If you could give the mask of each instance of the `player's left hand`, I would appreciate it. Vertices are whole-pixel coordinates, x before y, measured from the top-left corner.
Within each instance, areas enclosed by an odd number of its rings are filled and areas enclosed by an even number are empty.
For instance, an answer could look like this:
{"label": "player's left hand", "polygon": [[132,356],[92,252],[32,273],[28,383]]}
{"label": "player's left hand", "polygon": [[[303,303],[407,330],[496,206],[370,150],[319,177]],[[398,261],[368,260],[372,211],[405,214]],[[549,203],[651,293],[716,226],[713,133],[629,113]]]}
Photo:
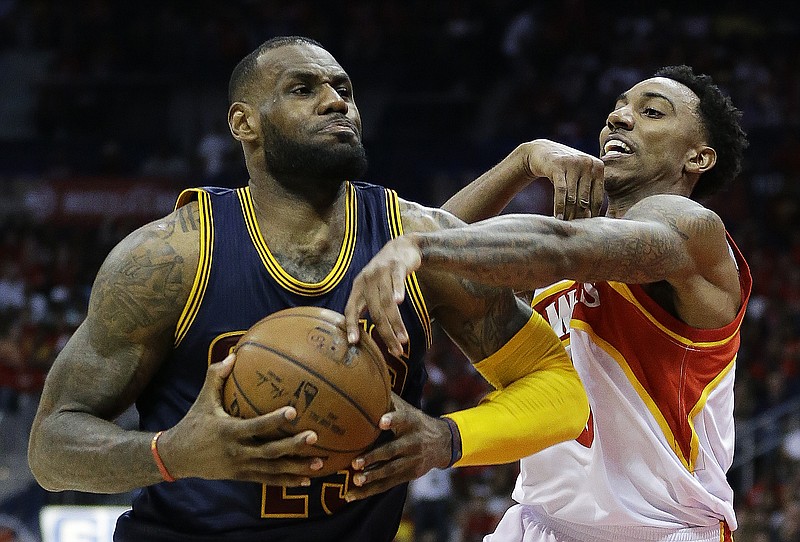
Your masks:
{"label": "player's left hand", "polygon": [[599,215],[603,201],[604,187],[604,164],[599,158],[560,143],[544,139],[539,139],[519,145],[511,156],[519,155],[531,178],[547,178],[552,182],[554,190],[554,216],[560,219],[569,220],[576,218],[587,218]]}
{"label": "player's left hand", "polygon": [[446,468],[450,461],[451,451],[451,435],[447,422],[439,418],[435,418],[414,407],[393,393],[393,403],[395,410],[386,414],[381,418],[380,427],[384,430],[391,430],[395,435],[393,439],[354,459],[352,466],[356,472],[352,478],[352,483],[344,498],[348,501],[362,499],[385,491],[399,484],[411,481],[423,475],[433,468]]}

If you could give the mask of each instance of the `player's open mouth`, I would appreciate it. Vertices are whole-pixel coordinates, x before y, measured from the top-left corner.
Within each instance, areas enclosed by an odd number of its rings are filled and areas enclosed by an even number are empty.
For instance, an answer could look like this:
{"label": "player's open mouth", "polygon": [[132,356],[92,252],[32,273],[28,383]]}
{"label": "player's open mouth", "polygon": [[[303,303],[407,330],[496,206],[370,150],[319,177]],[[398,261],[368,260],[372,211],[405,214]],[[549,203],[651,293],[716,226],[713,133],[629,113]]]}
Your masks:
{"label": "player's open mouth", "polygon": [[608,139],[602,149],[602,154],[601,158],[604,159],[617,157],[625,155],[629,155],[633,153],[633,151],[627,143],[618,139]]}

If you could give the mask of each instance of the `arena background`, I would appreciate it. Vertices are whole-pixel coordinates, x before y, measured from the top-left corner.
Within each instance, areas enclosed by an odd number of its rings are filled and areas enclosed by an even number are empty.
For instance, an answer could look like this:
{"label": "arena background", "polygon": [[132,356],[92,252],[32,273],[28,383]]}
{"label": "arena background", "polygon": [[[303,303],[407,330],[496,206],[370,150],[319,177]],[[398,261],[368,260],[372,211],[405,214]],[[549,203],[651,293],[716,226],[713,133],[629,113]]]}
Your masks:
{"label": "arena background", "polygon": [[[740,524],[736,541],[800,541],[800,216],[798,189],[800,162],[800,18],[794,2],[674,3],[667,7],[636,3],[411,0],[322,2],[308,0],[201,2],[0,0],[0,417],[0,542],[41,540],[40,511],[63,505],[125,506],[130,495],[97,496],[73,492],[47,493],[35,484],[24,459],[30,423],[48,367],[85,312],[91,280],[109,249],[133,228],[169,211],[180,188],[208,184],[234,186],[246,183],[241,152],[225,128],[227,81],[234,63],[260,43],[275,35],[300,34],[320,40],[350,73],[363,119],[370,169],[365,179],[393,187],[404,197],[436,206],[523,141],[545,136],[597,154],[597,135],[616,96],[663,65],[685,63],[713,76],[742,111],[751,142],[743,172],[733,188],[708,202],[722,217],[753,268],[754,290],[743,331],[736,383],[737,453],[730,473]],[[515,465],[434,472],[413,486],[399,541],[479,541],[507,507],[516,469]],[[486,388],[446,339],[438,338],[429,356],[430,383],[424,405],[433,414],[474,403]],[[513,211],[550,212],[550,186],[536,183],[512,203]],[[85,524],[75,523],[61,539],[100,540]],[[119,423],[136,424],[130,412]],[[95,508],[99,526],[105,509]]]}

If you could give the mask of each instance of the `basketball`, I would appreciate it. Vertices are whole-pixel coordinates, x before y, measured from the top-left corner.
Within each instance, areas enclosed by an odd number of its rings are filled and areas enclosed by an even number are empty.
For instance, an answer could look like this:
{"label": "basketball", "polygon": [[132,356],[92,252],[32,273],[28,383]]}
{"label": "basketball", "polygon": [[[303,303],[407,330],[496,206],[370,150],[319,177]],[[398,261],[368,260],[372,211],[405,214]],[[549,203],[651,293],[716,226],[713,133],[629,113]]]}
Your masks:
{"label": "basketball", "polygon": [[325,463],[318,476],[327,475],[348,467],[355,457],[373,444],[381,431],[378,427],[379,418],[389,410],[391,402],[391,383],[386,363],[377,345],[368,333],[362,333],[358,345],[348,345],[343,315],[328,309],[303,306],[283,310],[272,314],[253,325],[240,339],[234,349],[236,356],[234,366],[224,385],[223,406],[229,414],[244,418],[265,414],[287,405],[294,406],[298,414],[294,420],[285,422],[281,429],[287,436],[306,430],[314,430],[319,438],[314,445]]}

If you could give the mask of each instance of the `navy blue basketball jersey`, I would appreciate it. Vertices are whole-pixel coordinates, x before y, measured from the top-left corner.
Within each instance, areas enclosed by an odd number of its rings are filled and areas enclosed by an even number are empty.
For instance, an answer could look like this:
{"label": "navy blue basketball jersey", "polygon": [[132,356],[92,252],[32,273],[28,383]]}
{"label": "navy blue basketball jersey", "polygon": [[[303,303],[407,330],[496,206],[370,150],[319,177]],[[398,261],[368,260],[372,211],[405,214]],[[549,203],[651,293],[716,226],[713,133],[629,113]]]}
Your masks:
{"label": "navy blue basketball jersey", "polygon": [[[174,350],[137,402],[141,429],[153,432],[174,426],[186,414],[200,391],[209,364],[222,360],[250,326],[269,314],[290,307],[305,305],[324,307],[343,313],[355,276],[389,240],[403,233],[396,192],[367,183],[347,182],[346,187],[346,225],[344,238],[336,263],[328,275],[319,283],[305,283],[289,275],[272,255],[259,229],[249,188],[228,189],[214,188],[190,189],[180,195],[176,208],[196,198],[200,212],[200,259],[193,287],[176,329]],[[405,484],[371,498],[347,504],[343,497],[353,473],[345,469],[336,474],[312,480],[310,488],[285,488],[245,482],[186,479],[145,487],[134,499],[132,509],[117,520],[116,542],[224,540],[228,542],[276,542],[305,540],[319,542],[359,542],[392,541],[399,525],[406,494]],[[423,358],[431,340],[430,318],[414,274],[406,279],[407,295],[400,309],[410,337],[405,354],[398,359],[389,354],[379,336],[373,334],[386,359],[395,392],[414,405],[419,406],[426,375]],[[373,327],[365,320],[364,329],[371,333]]]}

